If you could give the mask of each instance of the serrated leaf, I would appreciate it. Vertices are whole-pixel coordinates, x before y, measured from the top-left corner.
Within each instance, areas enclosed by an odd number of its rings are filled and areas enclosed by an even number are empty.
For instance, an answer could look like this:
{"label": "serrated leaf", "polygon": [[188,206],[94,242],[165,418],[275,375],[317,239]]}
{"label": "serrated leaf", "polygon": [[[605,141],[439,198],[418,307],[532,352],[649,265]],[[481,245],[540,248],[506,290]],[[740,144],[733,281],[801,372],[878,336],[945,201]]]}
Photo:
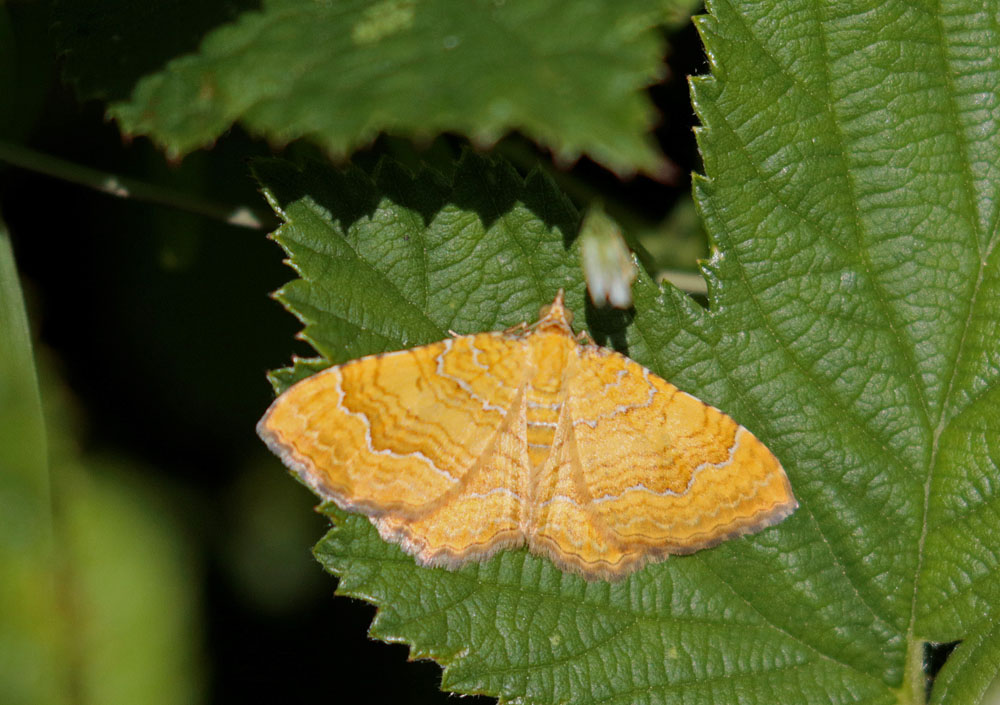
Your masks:
{"label": "serrated leaf", "polygon": [[[807,545],[789,556],[783,528],[733,547],[662,564],[638,573],[624,584],[587,583],[519,550],[457,572],[421,569],[396,547],[383,543],[367,520],[327,509],[341,523],[316,550],[321,560],[341,577],[340,592],[369,599],[382,606],[372,632],[385,640],[411,643],[415,656],[431,656],[447,665],[444,686],[463,692],[483,692],[535,702],[598,702],[638,686],[627,675],[636,657],[657,665],[646,687],[662,697],[694,684],[707,695],[739,678],[760,701],[768,700],[768,679],[794,665],[797,677],[783,685],[788,696],[808,682],[845,685],[876,702],[885,685],[859,667],[892,636],[857,599],[826,552]],[[710,388],[718,366],[711,351],[722,339],[709,317],[676,290],[660,294],[646,277],[637,285],[637,318],[624,330],[625,316],[601,314],[585,305],[577,255],[569,243],[579,218],[546,180],[531,176],[526,184],[507,167],[468,154],[450,186],[430,172],[409,176],[387,161],[372,180],[357,170],[342,175],[311,165],[301,171],[281,162],[262,162],[254,167],[269,199],[286,223],[275,235],[301,276],[277,294],[306,324],[304,336],[331,362],[437,340],[449,329],[463,332],[501,328],[536,317],[538,308],[561,286],[596,338],[628,350],[632,356],[699,392]],[[785,589],[790,564],[806,574],[811,599],[776,602],[774,590]],[[832,653],[847,652],[842,664],[815,650],[803,636],[812,636]],[[814,621],[790,630],[772,622],[805,615]],[[707,400],[728,399],[730,410],[740,403],[732,388],[719,390]],[[300,365],[279,378],[278,389],[308,372]],[[744,663],[740,653],[757,654]]]}
{"label": "serrated leaf", "polygon": [[[659,172],[665,164],[649,132],[657,118],[644,89],[662,75],[664,48],[657,25],[686,4],[581,0],[568,13],[563,2],[497,2],[477,0],[458,7],[442,0],[394,0],[323,3],[310,0],[264,0],[258,9],[238,11],[241,2],[224,3],[208,17],[198,8],[196,25],[159,33],[157,16],[124,1],[101,9],[70,2],[56,14],[61,45],[69,55],[70,75],[88,94],[120,96],[125,85],[136,80],[129,100],[112,102],[109,112],[129,135],[150,135],[173,159],[212,143],[236,122],[277,144],[306,136],[334,154],[347,154],[383,132],[425,140],[442,132],[459,132],[480,143],[490,143],[517,129],[569,162],[585,154],[620,172]],[[200,32],[205,32],[197,51],[176,55],[159,70],[139,77],[133,66],[151,69],[173,51],[187,51]],[[183,8],[163,13],[168,27]],[[97,76],[96,62],[107,53]]]}
{"label": "serrated leaf", "polygon": [[445,688],[531,703],[923,702],[922,641],[960,638],[996,615],[997,462],[993,448],[1000,426],[996,401],[1000,320],[996,295],[998,126],[995,112],[978,110],[998,60],[986,38],[972,31],[987,20],[956,5],[941,17],[910,5],[717,3],[700,23],[714,74],[693,84],[706,172],[695,193],[717,252],[705,268],[710,287],[710,312],[641,276],[632,315],[602,318],[585,306],[571,238],[576,217],[546,181],[523,184],[502,165],[467,156],[451,184],[426,173],[412,177],[385,163],[374,179],[267,164],[257,174],[285,224],[276,236],[301,276],[279,295],[306,325],[305,334],[328,362],[439,339],[449,328],[465,334],[531,320],[559,286],[567,289],[580,326],[751,428],[783,461],[801,505],[793,517],[762,533],[648,567],[620,583],[588,583],[520,550],[454,572],[420,568],[398,548],[383,543],[367,520],[327,508],[337,525],[316,549],[321,562],[341,577],[340,590],[380,606],[372,633],[443,663]]}
{"label": "serrated leaf", "polygon": [[[565,244],[576,231],[578,216],[566,199],[556,192],[546,177],[537,173],[525,183],[510,166],[469,155],[458,166],[453,186],[431,170],[413,176],[391,161],[384,162],[374,180],[358,170],[341,173],[312,162],[302,170],[278,160],[256,162],[253,168],[277,214],[286,222],[272,237],[292,255],[291,264],[302,278],[290,282],[275,295],[306,324],[302,334],[328,362],[342,362],[376,350],[399,349],[442,339],[451,330],[468,330],[484,324],[499,329],[536,316],[553,283],[574,291],[582,281],[575,263],[565,260]],[[302,375],[288,370],[280,375],[280,388]],[[313,372],[317,365],[298,360],[297,366]],[[518,252],[531,252],[531,258],[519,257]],[[542,236],[555,233],[548,242]]]}
{"label": "serrated leaf", "polygon": [[[710,181],[698,185],[700,205],[721,252],[716,274],[724,283],[719,320],[757,321],[757,336],[773,351],[770,362],[790,384],[769,405],[801,404],[801,417],[783,433],[798,444],[807,477],[794,487],[860,599],[889,629],[906,638],[910,659],[903,692],[918,700],[922,690],[918,653],[920,638],[949,641],[997,608],[984,599],[962,601],[971,594],[982,597],[1000,577],[993,546],[998,538],[997,497],[977,490],[997,483],[997,466],[987,445],[1000,428],[992,391],[997,387],[997,165],[997,114],[974,109],[997,84],[998,60],[987,28],[998,7],[955,3],[940,12],[886,4],[840,3],[821,12],[782,6],[801,21],[775,25],[774,9],[759,3],[719,3],[700,25],[711,57],[733,57],[712,68],[721,78],[695,81],[695,102],[708,129],[700,140]],[[963,594],[954,562],[981,562],[977,588]],[[889,684],[898,680],[899,658],[889,649],[883,659]],[[953,541],[958,532],[966,541],[960,548]]]}

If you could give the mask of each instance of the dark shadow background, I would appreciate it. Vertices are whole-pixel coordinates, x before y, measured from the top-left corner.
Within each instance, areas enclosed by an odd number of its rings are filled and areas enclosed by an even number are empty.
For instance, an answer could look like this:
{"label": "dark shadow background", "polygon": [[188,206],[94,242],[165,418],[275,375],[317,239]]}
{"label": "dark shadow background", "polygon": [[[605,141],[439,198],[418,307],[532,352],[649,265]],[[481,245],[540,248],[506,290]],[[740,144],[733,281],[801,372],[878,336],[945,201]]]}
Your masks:
{"label": "dark shadow background", "polygon": [[[431,661],[407,663],[408,647],[372,641],[366,634],[375,609],[361,601],[332,597],[337,579],[324,574],[309,552],[326,530],[326,520],[312,512],[317,500],[286,473],[255,436],[254,425],[273,397],[264,372],[313,351],[292,339],[300,325],[267,295],[294,275],[282,262],[282,251],[259,231],[234,227],[186,212],[112,196],[0,163],[0,213],[9,227],[37,341],[75,398],[83,422],[77,432],[83,451],[136,457],[163,483],[177,489],[176,512],[196,549],[202,598],[206,703],[325,702],[344,697],[332,685],[339,681],[361,686],[368,702],[445,703],[452,697],[439,691],[441,669]],[[215,146],[171,166],[144,138],[128,144],[103,117],[104,103],[80,100],[59,79],[58,47],[38,6],[26,3],[8,6],[17,51],[16,72],[0,125],[0,140],[23,144],[42,153],[219,202],[265,208],[247,167],[248,158],[273,154],[270,148],[235,129]],[[658,132],[664,153],[676,164],[676,183],[662,184],[640,178],[625,183],[585,159],[565,176],[652,222],[661,221],[690,189],[689,173],[698,168],[685,75],[707,72],[698,35],[690,24],[671,37],[670,78],[650,91],[663,116]],[[410,149],[400,142],[381,141],[355,158],[362,163]],[[437,154],[461,148],[459,139],[444,138],[427,149]],[[508,144],[522,150],[527,143],[514,136]],[[462,702],[493,702],[485,697]]]}

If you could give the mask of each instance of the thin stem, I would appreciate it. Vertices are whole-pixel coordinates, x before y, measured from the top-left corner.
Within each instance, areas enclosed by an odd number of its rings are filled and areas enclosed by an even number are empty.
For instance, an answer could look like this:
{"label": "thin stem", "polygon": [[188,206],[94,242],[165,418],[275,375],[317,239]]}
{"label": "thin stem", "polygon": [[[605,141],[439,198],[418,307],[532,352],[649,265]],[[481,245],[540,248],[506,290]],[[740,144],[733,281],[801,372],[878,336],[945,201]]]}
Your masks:
{"label": "thin stem", "polygon": [[260,230],[268,230],[274,228],[274,216],[268,212],[247,206],[228,206],[184,194],[174,190],[80,165],[11,143],[0,141],[0,160],[24,169],[81,185],[114,196],[163,205],[198,214],[236,226]]}

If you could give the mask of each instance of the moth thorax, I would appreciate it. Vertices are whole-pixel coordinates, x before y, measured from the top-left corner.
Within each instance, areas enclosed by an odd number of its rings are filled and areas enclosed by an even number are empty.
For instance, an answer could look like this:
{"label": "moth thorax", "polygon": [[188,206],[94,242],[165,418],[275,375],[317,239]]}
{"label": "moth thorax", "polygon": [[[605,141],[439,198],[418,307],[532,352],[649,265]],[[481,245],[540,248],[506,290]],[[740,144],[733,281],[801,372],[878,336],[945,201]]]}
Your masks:
{"label": "moth thorax", "polygon": [[571,339],[559,334],[547,334],[543,333],[534,335],[531,342],[530,351],[532,374],[530,380],[531,387],[538,393],[543,395],[559,393],[563,386],[569,360],[575,344]]}

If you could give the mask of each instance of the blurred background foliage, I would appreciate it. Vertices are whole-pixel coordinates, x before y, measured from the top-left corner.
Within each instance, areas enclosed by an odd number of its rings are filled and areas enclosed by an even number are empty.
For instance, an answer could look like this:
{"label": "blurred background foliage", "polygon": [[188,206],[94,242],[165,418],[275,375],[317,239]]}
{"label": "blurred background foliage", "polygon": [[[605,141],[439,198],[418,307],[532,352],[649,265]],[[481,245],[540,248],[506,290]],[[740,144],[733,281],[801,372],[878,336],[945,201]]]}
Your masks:
{"label": "blurred background foliage", "polygon": [[[247,160],[274,150],[234,127],[213,147],[171,164],[147,139],[124,140],[101,99],[81,99],[61,78],[59,34],[53,34],[51,8],[41,2],[16,2],[0,6],[0,212],[10,236],[2,304],[6,316],[26,311],[34,358],[9,317],[0,317],[5,338],[0,439],[0,509],[5,527],[0,569],[9,577],[0,593],[0,618],[21,615],[0,627],[0,703],[79,703],[300,702],[330,698],[324,673],[350,673],[366,685],[371,701],[450,702],[438,688],[441,670],[433,663],[406,664],[407,648],[365,639],[373,608],[359,601],[331,598],[334,586],[309,553],[328,523],[312,511],[316,498],[289,478],[254,435],[254,425],[272,397],[264,372],[287,362],[290,348],[308,356],[310,349],[292,340],[299,324],[266,295],[293,276],[264,234],[275,225],[250,176]],[[514,133],[492,148],[527,171],[541,163],[582,209],[597,198],[631,235],[649,270],[692,270],[707,248],[690,201],[689,173],[697,167],[686,76],[707,70],[700,42],[686,15],[664,35],[670,47],[664,79],[648,91],[661,116],[655,137],[672,166],[666,184],[641,177],[624,181],[587,159],[558,169],[531,142]],[[465,142],[447,135],[421,145],[382,137],[352,158],[369,166],[386,153],[405,162],[451,163]],[[99,181],[87,168],[132,181],[141,197],[119,198],[72,181],[75,173],[92,186]],[[220,10],[187,24],[187,49],[232,14]],[[14,530],[40,518],[51,525],[51,539],[18,544]],[[155,64],[108,67],[120,94]],[[230,225],[214,215],[239,207],[258,214],[259,227]],[[48,459],[20,451],[43,447],[33,380],[36,373],[46,420]]]}

